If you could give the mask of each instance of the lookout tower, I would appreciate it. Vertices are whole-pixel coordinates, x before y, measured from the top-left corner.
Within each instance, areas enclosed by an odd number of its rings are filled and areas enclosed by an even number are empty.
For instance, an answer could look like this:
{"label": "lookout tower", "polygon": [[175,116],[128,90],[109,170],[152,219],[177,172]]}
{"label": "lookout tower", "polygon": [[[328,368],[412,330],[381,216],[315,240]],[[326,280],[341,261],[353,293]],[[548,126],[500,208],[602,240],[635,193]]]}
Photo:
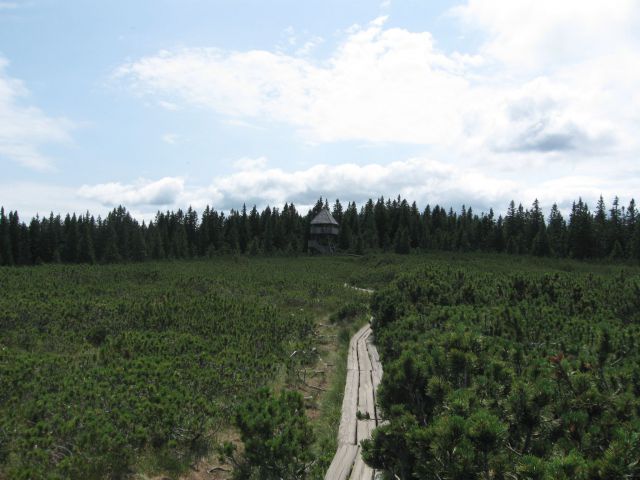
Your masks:
{"label": "lookout tower", "polygon": [[308,242],[308,249],[310,253],[330,254],[335,252],[336,245],[339,232],[339,224],[331,214],[328,209],[325,208],[316,215],[311,222],[310,227],[310,234]]}

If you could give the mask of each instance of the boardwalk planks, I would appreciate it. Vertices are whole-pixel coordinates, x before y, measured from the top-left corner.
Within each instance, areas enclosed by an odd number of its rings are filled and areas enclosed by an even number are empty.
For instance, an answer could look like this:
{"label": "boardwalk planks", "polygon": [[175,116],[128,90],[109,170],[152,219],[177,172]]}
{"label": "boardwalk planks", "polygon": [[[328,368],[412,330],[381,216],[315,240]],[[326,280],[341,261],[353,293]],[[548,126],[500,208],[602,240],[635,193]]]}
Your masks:
{"label": "boardwalk planks", "polygon": [[[372,332],[370,326],[366,325],[353,336],[350,342],[347,363],[347,375],[338,436],[338,448],[330,467],[325,476],[325,480],[374,480],[376,472],[365,464],[361,456],[360,441],[371,437],[371,433],[377,424],[375,401],[375,392],[382,378],[382,369],[376,347],[372,342]],[[369,419],[357,420],[357,411],[369,415]]]}

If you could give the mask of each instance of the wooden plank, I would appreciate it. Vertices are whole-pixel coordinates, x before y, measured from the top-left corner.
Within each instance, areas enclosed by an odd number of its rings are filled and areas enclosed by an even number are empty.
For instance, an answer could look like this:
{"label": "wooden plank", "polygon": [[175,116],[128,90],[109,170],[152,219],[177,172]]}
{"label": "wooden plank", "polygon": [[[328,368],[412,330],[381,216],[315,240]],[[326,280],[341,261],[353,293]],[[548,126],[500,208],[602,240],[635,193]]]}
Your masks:
{"label": "wooden plank", "polygon": [[372,380],[372,384],[375,394],[374,392],[374,397],[377,401],[377,391],[382,379],[382,373],[376,370],[371,371]]}
{"label": "wooden plank", "polygon": [[341,417],[338,434],[338,443],[345,443],[354,444],[356,439],[356,421],[358,398],[359,372],[355,370],[347,371],[347,376],[344,395],[343,399]]}
{"label": "wooden plank", "polygon": [[357,420],[357,444],[360,445],[360,441],[371,438],[371,432],[375,429],[376,425],[375,420]]}
{"label": "wooden plank", "polygon": [[339,446],[335,456],[325,476],[325,480],[344,480],[348,479],[351,472],[358,453],[358,447],[355,445],[343,445]]}
{"label": "wooden plank", "polygon": [[371,371],[372,367],[366,342],[367,341],[361,340],[358,343],[358,359],[359,369],[366,371]]}
{"label": "wooden plank", "polygon": [[371,371],[360,371],[359,374],[358,403],[357,410],[363,414],[368,414],[371,419],[375,419],[375,409],[373,389],[371,378]]}
{"label": "wooden plank", "polygon": [[347,362],[347,370],[358,370],[358,359],[357,344],[352,345],[350,344],[348,353]]}
{"label": "wooden plank", "polygon": [[[347,362],[347,373],[338,438],[339,447],[329,469],[326,473],[325,480],[346,480],[347,478],[357,480],[374,480],[376,472],[365,464],[361,457],[360,442],[371,437],[371,433],[378,423],[376,416],[375,399],[375,392],[379,385],[382,375],[382,366],[376,349],[372,342],[372,331],[369,325],[364,325],[350,340]],[[371,420],[357,420],[357,411],[369,414]]]}
{"label": "wooden plank", "polygon": [[351,480],[374,480],[374,470],[366,464],[362,458],[361,453],[361,448],[359,447],[355,460],[354,464],[353,469],[349,478]]}
{"label": "wooden plank", "polygon": [[374,337],[373,334],[372,334],[367,337],[367,345],[369,352],[372,364],[376,363],[380,364],[380,360],[378,352],[373,342]]}
{"label": "wooden plank", "polygon": [[357,370],[358,368],[358,344],[360,340],[370,329],[369,325],[365,325],[351,338],[350,342],[348,355],[347,362],[347,368],[348,370],[352,369]]}

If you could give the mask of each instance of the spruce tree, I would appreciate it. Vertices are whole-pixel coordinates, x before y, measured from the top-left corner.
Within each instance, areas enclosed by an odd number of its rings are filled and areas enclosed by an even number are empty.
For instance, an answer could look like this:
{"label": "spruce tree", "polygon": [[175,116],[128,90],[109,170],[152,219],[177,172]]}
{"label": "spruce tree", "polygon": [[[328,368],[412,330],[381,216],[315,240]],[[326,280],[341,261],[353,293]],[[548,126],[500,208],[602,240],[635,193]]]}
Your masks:
{"label": "spruce tree", "polygon": [[595,254],[599,257],[605,257],[608,253],[608,240],[607,217],[605,203],[601,194],[598,201],[594,217]]}
{"label": "spruce tree", "polygon": [[89,222],[83,222],[81,229],[78,251],[78,262],[83,263],[91,264],[95,263],[95,255],[94,246],[91,229]]}
{"label": "spruce tree", "polygon": [[640,221],[637,221],[635,225],[634,231],[630,243],[630,256],[637,261],[640,261]]}
{"label": "spruce tree", "polygon": [[566,223],[556,203],[554,203],[550,211],[547,234],[549,240],[550,250],[553,255],[557,257],[562,257],[566,256]]}
{"label": "spruce tree", "polygon": [[132,236],[131,249],[132,260],[139,262],[145,261],[148,257],[147,248],[142,228],[136,223],[134,223],[134,228]]}
{"label": "spruce tree", "polygon": [[593,235],[592,218],[587,205],[580,197],[578,203],[573,204],[570,220],[568,235],[569,235],[569,251],[572,257],[579,259],[589,258],[593,255],[594,239]]}
{"label": "spruce tree", "polygon": [[4,207],[0,207],[0,265],[10,265],[14,262],[10,258],[10,251],[11,251],[8,234],[8,226],[7,217],[5,216],[5,212]]}
{"label": "spruce tree", "polygon": [[399,254],[409,254],[411,250],[410,240],[407,228],[405,227],[401,227],[396,235],[395,244],[395,252]]}
{"label": "spruce tree", "polygon": [[116,231],[114,226],[112,222],[108,222],[106,228],[106,233],[105,245],[103,255],[103,262],[108,263],[115,263],[120,261],[121,257],[118,248],[118,240]]}
{"label": "spruce tree", "polygon": [[539,223],[538,231],[532,242],[531,250],[531,254],[537,256],[544,256],[548,255],[550,251],[549,242],[544,223]]}

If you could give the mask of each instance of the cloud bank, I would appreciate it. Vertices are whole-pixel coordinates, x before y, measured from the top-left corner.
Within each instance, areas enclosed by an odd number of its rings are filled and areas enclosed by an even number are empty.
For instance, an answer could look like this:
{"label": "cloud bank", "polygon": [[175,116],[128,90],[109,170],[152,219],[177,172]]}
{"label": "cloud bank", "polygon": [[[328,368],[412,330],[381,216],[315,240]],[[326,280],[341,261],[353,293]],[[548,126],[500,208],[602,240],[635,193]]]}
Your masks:
{"label": "cloud bank", "polygon": [[504,211],[511,199],[530,205],[536,197],[545,209],[556,203],[566,211],[579,196],[588,199],[594,206],[594,200],[601,194],[610,201],[617,194],[624,202],[632,198],[637,187],[633,176],[620,176],[610,180],[597,179],[594,171],[582,176],[568,175],[542,181],[534,187],[528,186],[526,175],[517,180],[499,175],[489,175],[478,169],[465,168],[420,157],[384,164],[372,163],[363,165],[351,164],[330,165],[321,164],[293,171],[267,167],[267,158],[261,157],[256,159],[243,158],[234,163],[236,171],[230,174],[216,177],[207,185],[198,185],[180,178],[167,177],[157,181],[147,180],[128,185],[116,183],[83,186],[77,194],[84,199],[110,207],[122,204],[133,207],[148,219],[160,208],[185,208],[190,205],[201,210],[206,204],[222,210],[239,209],[242,205],[263,207],[268,205],[281,207],[285,202],[294,203],[303,211],[314,204],[320,196],[333,200],[339,197],[343,202],[356,201],[361,207],[366,200],[382,195],[386,198],[398,196],[417,201],[420,207],[437,204],[458,209],[462,205],[471,206],[478,212],[493,208],[498,212]]}
{"label": "cloud bank", "polygon": [[133,184],[123,184],[116,182],[92,185],[84,185],[78,190],[78,195],[83,198],[96,201],[105,206],[112,207],[120,205],[139,207],[140,206],[152,206],[157,207],[174,205],[184,190],[184,179],[175,177],[165,177],[157,181],[141,180]]}

